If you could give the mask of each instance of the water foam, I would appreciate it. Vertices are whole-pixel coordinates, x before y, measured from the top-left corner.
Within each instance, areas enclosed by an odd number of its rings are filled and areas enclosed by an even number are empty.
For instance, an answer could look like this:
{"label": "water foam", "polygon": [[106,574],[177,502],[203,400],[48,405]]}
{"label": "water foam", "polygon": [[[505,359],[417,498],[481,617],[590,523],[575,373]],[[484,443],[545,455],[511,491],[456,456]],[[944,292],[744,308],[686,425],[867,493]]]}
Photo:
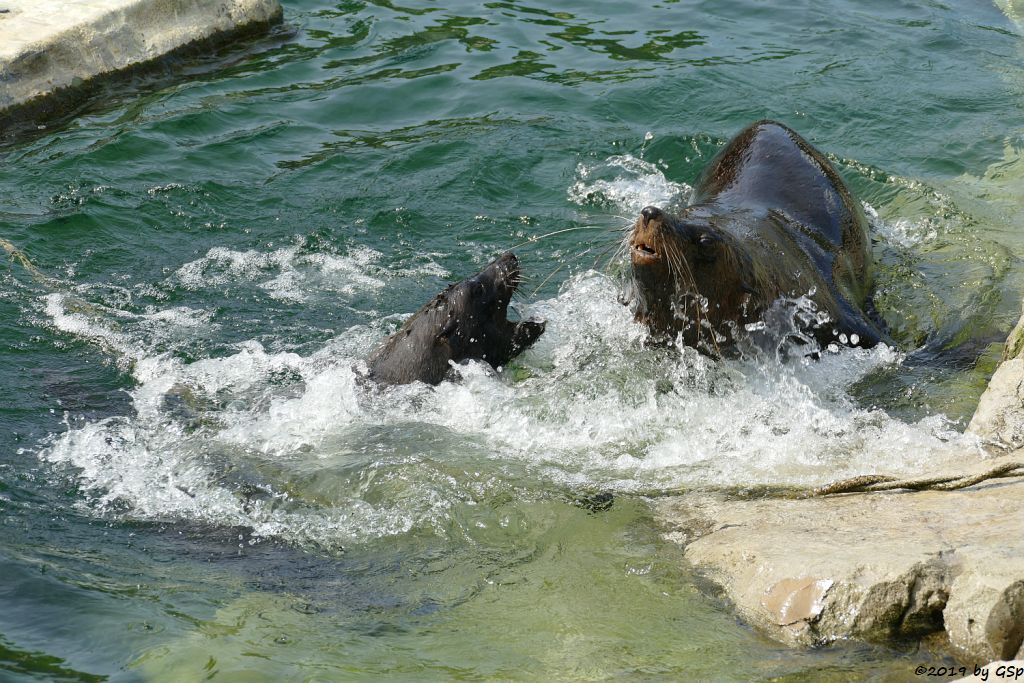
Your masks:
{"label": "water foam", "polygon": [[577,205],[598,204],[609,205],[619,209],[627,215],[637,215],[644,206],[653,205],[662,206],[673,203],[685,203],[693,191],[688,184],[670,181],[655,164],[627,154],[612,156],[601,162],[589,164],[579,163],[576,170],[577,181],[568,189],[567,198]]}
{"label": "water foam", "polygon": [[[900,360],[890,349],[844,350],[815,362],[756,360],[714,362],[690,350],[646,348],[646,335],[616,300],[618,285],[602,273],[588,272],[570,279],[556,297],[527,306],[524,314],[545,316],[549,328],[536,346],[499,374],[479,362],[463,366],[461,382],[380,389],[359,383],[360,353],[382,337],[379,330],[352,328],[361,341],[354,345],[343,334],[315,354],[271,353],[252,340],[238,346],[233,354],[188,363],[165,354],[138,353],[132,366],[134,415],[81,424],[73,421],[40,452],[45,460],[72,466],[94,509],[144,519],[190,519],[218,525],[241,526],[297,542],[338,545],[424,526],[441,528],[454,505],[488,495],[466,471],[486,470],[536,487],[598,488],[641,493],[663,488],[768,484],[814,485],[865,472],[913,473],[954,455],[964,446],[952,426],[939,417],[905,425],[877,409],[856,406],[845,390],[861,376]],[[60,311],[58,297],[47,301],[55,323],[68,333],[103,339],[109,348],[138,349],[119,333]],[[160,314],[148,318],[154,326],[180,317]]]}
{"label": "water foam", "polygon": [[[145,313],[136,313],[113,307],[88,302],[82,295],[88,291],[89,287],[80,287],[76,292],[54,292],[43,297],[43,311],[57,330],[97,345],[113,355],[121,366],[145,359],[161,348],[172,347],[190,339],[204,328],[214,328],[211,312],[184,306],[149,311]],[[145,330],[144,336],[139,334],[139,330]],[[126,298],[130,301],[130,293]]]}
{"label": "water foam", "polygon": [[[253,250],[239,251],[220,246],[211,248],[205,255],[178,268],[167,281],[169,285],[195,291],[242,283],[255,283],[274,299],[294,303],[303,303],[311,297],[330,293],[353,297],[356,293],[378,291],[384,288],[395,270],[381,264],[382,253],[367,247],[355,247],[342,255],[307,251],[303,243],[278,248],[268,252]],[[401,271],[404,276],[425,275],[447,277],[448,272],[428,256],[427,261],[417,264],[403,264]]]}
{"label": "water foam", "polygon": [[[235,345],[226,353],[189,362],[173,355],[176,342],[212,324],[208,313],[184,309],[153,310],[141,316],[105,307],[80,308],[75,297],[55,293],[45,298],[45,314],[61,332],[97,343],[125,362],[134,379],[132,415],[84,423],[69,416],[66,432],[52,436],[39,452],[43,459],[72,469],[95,512],[139,519],[189,519],[217,525],[250,527],[254,534],[331,547],[421,528],[448,534],[456,507],[481,503],[513,486],[524,495],[582,488],[647,493],[669,488],[787,485],[812,486],[863,473],[915,474],[936,470],[974,445],[940,415],[907,424],[850,397],[850,387],[866,376],[898,366],[902,358],[889,348],[836,350],[813,362],[797,355],[784,362],[772,354],[716,363],[690,349],[651,347],[645,331],[617,301],[621,285],[605,274],[589,271],[570,277],[556,296],[522,306],[521,315],[546,318],[547,330],[535,346],[497,373],[481,362],[462,365],[460,382],[383,388],[365,385],[358,376],[365,356],[392,328],[386,320],[345,330],[308,355],[267,349],[254,339]],[[265,253],[215,248],[172,275],[181,286],[201,288],[247,283],[299,301],[336,274],[353,293],[375,291],[407,273],[382,265],[379,252],[357,249],[344,256],[309,253],[293,245]],[[569,196],[582,204],[599,196],[625,212],[687,196],[690,188],[667,181],[657,167],[627,155],[581,170]],[[797,299],[771,325],[808,313]]]}
{"label": "water foam", "polygon": [[940,225],[936,219],[928,217],[913,220],[905,218],[900,218],[890,221],[883,220],[876,209],[867,203],[862,203],[863,208],[870,227],[871,233],[880,236],[890,244],[904,248],[917,247],[936,240],[939,234]]}

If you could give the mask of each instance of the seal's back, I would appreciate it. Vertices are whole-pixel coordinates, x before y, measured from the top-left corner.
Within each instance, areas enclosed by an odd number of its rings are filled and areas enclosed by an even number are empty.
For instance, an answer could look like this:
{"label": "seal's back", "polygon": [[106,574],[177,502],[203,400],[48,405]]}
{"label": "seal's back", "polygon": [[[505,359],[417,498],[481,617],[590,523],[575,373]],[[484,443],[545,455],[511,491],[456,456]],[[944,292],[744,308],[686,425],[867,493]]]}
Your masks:
{"label": "seal's back", "polygon": [[[714,158],[698,180],[693,196],[693,204],[715,204],[748,211],[758,215],[776,213],[790,232],[790,236],[816,264],[821,272],[831,274],[833,284],[857,306],[863,306],[869,290],[869,244],[863,211],[828,160],[793,130],[778,122],[763,120],[750,125],[729,142]],[[754,221],[752,225],[765,225]]]}

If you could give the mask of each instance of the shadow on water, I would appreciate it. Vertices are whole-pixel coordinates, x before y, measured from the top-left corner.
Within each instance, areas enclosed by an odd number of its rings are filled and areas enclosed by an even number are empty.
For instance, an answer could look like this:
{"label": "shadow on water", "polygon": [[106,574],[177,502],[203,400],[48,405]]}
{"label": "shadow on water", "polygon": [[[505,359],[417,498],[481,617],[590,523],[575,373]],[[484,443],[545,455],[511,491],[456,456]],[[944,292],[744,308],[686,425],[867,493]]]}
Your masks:
{"label": "shadow on water", "polygon": [[70,126],[80,117],[100,115],[115,109],[120,111],[120,122],[130,121],[162,98],[179,83],[200,82],[215,73],[219,79],[227,73],[241,73],[264,64],[267,56],[287,45],[295,36],[294,28],[284,24],[271,27],[268,31],[265,26],[255,29],[256,34],[233,37],[230,41],[216,40],[197,41],[154,60],[122,70],[111,76],[91,80],[73,88],[66,88],[53,97],[0,117],[0,157],[26,143],[53,135]]}

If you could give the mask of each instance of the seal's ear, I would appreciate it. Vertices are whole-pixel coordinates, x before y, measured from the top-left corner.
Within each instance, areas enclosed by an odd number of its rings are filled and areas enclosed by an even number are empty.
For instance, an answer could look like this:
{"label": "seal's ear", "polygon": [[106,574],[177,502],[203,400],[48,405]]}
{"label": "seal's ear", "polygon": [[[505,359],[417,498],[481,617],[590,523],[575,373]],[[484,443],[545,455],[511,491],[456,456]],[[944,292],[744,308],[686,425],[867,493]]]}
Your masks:
{"label": "seal's ear", "polygon": [[517,324],[512,338],[512,345],[513,353],[516,354],[532,345],[542,334],[546,325],[545,321],[527,320]]}
{"label": "seal's ear", "polygon": [[457,328],[457,321],[454,317],[450,317],[441,328],[435,338],[435,343],[446,343]]}

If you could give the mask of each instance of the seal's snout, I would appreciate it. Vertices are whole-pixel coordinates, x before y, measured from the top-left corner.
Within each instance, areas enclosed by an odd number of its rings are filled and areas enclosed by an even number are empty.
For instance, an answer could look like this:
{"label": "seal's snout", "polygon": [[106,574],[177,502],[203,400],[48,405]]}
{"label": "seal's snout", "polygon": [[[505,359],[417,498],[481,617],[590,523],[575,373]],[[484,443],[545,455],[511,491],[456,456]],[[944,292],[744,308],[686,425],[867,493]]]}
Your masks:
{"label": "seal's snout", "polygon": [[514,292],[518,287],[521,281],[521,272],[518,259],[513,252],[509,251],[502,254],[494,263],[497,266],[499,275],[498,282]]}
{"label": "seal's snout", "polygon": [[664,215],[661,210],[653,206],[648,206],[643,209],[633,229],[630,240],[631,254],[631,260],[636,265],[645,265],[653,263],[661,259],[657,245],[659,241],[658,234]]}
{"label": "seal's snout", "polygon": [[647,223],[653,220],[660,220],[663,216],[663,212],[655,206],[647,206],[641,210],[641,215],[644,223]]}
{"label": "seal's snout", "polygon": [[518,268],[518,257],[511,251],[506,251],[494,261],[505,268]]}

